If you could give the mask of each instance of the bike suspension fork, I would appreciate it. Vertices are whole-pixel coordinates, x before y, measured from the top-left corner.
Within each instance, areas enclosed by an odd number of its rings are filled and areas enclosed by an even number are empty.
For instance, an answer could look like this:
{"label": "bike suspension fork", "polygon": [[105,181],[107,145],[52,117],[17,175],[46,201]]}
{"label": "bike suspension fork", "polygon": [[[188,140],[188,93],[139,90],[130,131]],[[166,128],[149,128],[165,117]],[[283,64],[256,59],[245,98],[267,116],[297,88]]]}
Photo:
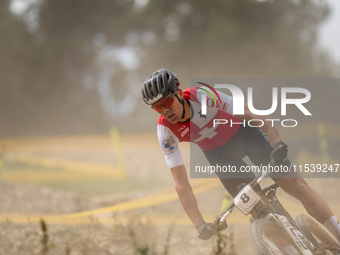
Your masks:
{"label": "bike suspension fork", "polygon": [[295,221],[293,219],[290,215],[285,209],[276,197],[275,195],[273,198],[271,198],[272,203],[274,204],[283,216],[285,216],[292,226],[296,227]]}

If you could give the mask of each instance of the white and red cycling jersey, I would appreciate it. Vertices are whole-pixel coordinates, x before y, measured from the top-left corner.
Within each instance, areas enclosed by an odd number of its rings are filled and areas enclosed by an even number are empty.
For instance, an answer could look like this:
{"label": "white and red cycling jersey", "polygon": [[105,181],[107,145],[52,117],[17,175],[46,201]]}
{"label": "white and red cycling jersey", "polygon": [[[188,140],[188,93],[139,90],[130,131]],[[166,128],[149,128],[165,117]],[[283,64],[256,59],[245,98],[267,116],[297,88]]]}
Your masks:
{"label": "white and red cycling jersey", "polygon": [[[189,88],[183,91],[184,97],[189,101],[191,110],[191,117],[189,121],[172,124],[165,119],[161,114],[159,118],[157,128],[158,138],[161,146],[164,152],[167,163],[170,168],[184,164],[178,147],[178,142],[192,142],[197,144],[202,150],[207,151],[215,149],[223,145],[231,139],[239,128],[240,124],[227,124],[214,125],[213,120],[216,119],[221,119],[229,121],[227,122],[240,123],[240,120],[232,115],[233,110],[232,97],[218,91],[222,104],[218,99],[214,100],[209,94],[197,87]],[[202,95],[207,98],[207,115],[201,115],[201,101]],[[215,93],[206,87],[201,87],[209,91],[212,95]]]}

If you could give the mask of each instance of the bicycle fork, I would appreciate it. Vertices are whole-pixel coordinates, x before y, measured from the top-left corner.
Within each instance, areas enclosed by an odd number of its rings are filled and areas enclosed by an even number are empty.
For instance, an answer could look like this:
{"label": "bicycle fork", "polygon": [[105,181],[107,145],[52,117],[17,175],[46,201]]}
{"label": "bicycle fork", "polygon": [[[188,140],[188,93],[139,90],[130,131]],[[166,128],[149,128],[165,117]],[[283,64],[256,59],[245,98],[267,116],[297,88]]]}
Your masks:
{"label": "bicycle fork", "polygon": [[270,213],[264,218],[268,219],[273,220],[279,223],[286,231],[290,237],[294,242],[296,246],[303,255],[313,255],[313,254],[310,249],[311,247],[312,249],[312,244],[310,243],[306,243],[310,241],[305,239],[303,234],[298,230],[294,227],[290,223],[285,216]]}

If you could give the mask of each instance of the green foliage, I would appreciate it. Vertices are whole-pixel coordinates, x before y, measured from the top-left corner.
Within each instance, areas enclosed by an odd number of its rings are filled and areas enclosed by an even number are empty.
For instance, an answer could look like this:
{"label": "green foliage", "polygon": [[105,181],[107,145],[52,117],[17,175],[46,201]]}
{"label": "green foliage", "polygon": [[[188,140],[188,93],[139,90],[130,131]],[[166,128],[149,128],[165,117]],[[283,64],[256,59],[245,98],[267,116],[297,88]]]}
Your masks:
{"label": "green foliage", "polygon": [[56,244],[52,243],[50,243],[50,237],[49,237],[47,225],[44,219],[40,219],[40,227],[42,232],[41,243],[41,255],[46,255],[48,254],[50,250],[54,249],[58,246]]}
{"label": "green foliage", "polygon": [[[155,244],[151,244],[150,241],[151,225],[149,224],[142,224],[139,217],[136,214],[129,222],[127,227],[133,249],[135,255],[155,255],[159,254],[164,255],[169,255],[170,242],[174,225],[171,225],[168,230],[166,240],[165,240],[163,249],[161,253],[157,252],[156,247],[155,249]],[[157,240],[158,243],[163,241]]]}
{"label": "green foliage", "polygon": [[41,241],[42,246],[41,253],[42,255],[46,255],[48,253],[49,247],[48,249],[49,237],[47,231],[47,227],[45,222],[42,218],[40,221],[40,224],[43,235]]}
{"label": "green foliage", "polygon": [[[256,1],[234,0],[230,1],[217,0],[213,1],[188,1],[192,9],[192,14],[182,15],[178,13],[177,8],[181,1],[174,1],[170,8],[160,8],[166,4],[161,1],[151,1],[144,12],[148,14],[149,19],[153,19],[154,8],[166,11],[157,13],[161,22],[148,22],[153,24],[152,29],[158,32],[159,43],[152,48],[147,60],[149,65],[170,66],[174,69],[183,69],[183,76],[189,78],[199,74],[204,77],[213,76],[222,77],[263,77],[274,76],[285,77],[322,75],[323,70],[315,70],[312,63],[313,56],[312,52],[316,42],[316,26],[327,16],[328,10],[325,5],[318,5],[313,1],[304,0],[297,4],[290,1],[271,1],[260,3]],[[172,41],[161,35],[167,32],[167,26],[171,25],[178,28],[178,40]],[[202,22],[193,22],[195,17],[201,17]],[[176,52],[175,58],[172,53]]]}
{"label": "green foliage", "polygon": [[215,242],[212,250],[211,255],[236,255],[234,243],[233,237],[234,239],[233,233],[232,233],[228,235],[227,234],[223,234],[222,231],[218,231],[218,232],[214,238]]}
{"label": "green foliage", "polygon": [[[324,2],[309,0],[292,1],[218,0],[209,1],[203,0],[183,0],[164,1],[150,0],[146,6],[140,8],[132,0],[70,0],[66,1],[52,0],[43,0],[40,4],[33,4],[22,16],[18,17],[9,11],[9,0],[0,2],[0,54],[1,58],[0,71],[2,82],[0,97],[0,115],[5,116],[0,125],[2,135],[56,134],[100,132],[107,131],[112,122],[116,122],[127,131],[134,131],[137,125],[141,129],[149,129],[148,120],[151,116],[140,118],[146,109],[142,104],[138,90],[143,79],[156,69],[164,67],[171,69],[180,77],[184,88],[189,86],[189,78],[198,77],[329,77],[333,75],[334,64],[326,54],[318,49],[316,40],[317,26],[327,17],[329,10]],[[119,59],[114,51],[126,47],[134,51],[140,65],[128,68]],[[127,100],[121,109],[125,109],[131,100],[139,100],[131,115],[125,117],[124,112],[119,114],[118,103]],[[112,109],[117,114],[110,116],[102,109],[105,104]],[[111,88],[99,87],[99,81],[109,83]],[[87,89],[83,84],[86,79],[91,81]],[[104,57],[108,60],[104,63],[100,60]],[[131,96],[128,102],[127,95]]]}

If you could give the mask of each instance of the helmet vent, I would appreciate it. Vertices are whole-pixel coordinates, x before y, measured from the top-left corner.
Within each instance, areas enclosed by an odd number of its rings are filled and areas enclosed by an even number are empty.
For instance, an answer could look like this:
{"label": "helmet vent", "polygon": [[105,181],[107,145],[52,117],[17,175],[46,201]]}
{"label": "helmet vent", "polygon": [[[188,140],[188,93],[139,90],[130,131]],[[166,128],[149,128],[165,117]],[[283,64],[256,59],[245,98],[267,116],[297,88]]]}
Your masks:
{"label": "helmet vent", "polygon": [[165,88],[165,80],[164,82],[163,77],[160,77],[161,87],[162,90],[166,89]]}
{"label": "helmet vent", "polygon": [[153,96],[154,98],[154,95],[151,83],[149,85],[149,90],[152,98]]}
{"label": "helmet vent", "polygon": [[156,92],[155,90],[157,96],[159,94],[159,90],[157,84],[157,80],[155,80],[155,88]]}

